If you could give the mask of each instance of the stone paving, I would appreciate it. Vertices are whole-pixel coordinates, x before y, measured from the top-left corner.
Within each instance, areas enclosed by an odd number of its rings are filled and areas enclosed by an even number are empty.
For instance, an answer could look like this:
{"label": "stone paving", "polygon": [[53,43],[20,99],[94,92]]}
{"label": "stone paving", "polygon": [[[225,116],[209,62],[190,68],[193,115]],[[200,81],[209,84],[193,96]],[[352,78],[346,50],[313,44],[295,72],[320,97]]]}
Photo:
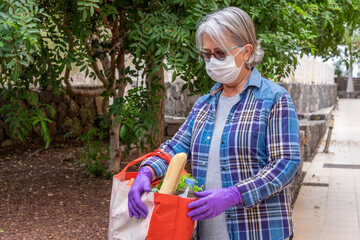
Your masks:
{"label": "stone paving", "polygon": [[335,110],[334,119],[334,126],[329,149],[329,153],[324,153],[326,133],[312,162],[304,162],[303,171],[306,171],[305,178],[294,207],[294,215],[295,229],[294,240],[340,240],[355,239],[360,240],[360,99],[339,99],[338,110]]}

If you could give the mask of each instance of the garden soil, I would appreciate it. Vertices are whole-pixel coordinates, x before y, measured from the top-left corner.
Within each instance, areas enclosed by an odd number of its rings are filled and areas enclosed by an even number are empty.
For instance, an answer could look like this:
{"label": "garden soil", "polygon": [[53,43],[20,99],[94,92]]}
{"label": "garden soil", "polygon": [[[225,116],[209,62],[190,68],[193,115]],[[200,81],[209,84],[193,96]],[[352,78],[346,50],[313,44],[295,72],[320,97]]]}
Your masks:
{"label": "garden soil", "polygon": [[0,239],[12,240],[19,239],[107,239],[107,234],[111,188],[111,180],[102,180],[98,178],[89,178],[80,170],[77,163],[80,152],[82,148],[78,146],[57,143],[47,150],[38,151],[44,148],[44,144],[18,144],[0,148]]}

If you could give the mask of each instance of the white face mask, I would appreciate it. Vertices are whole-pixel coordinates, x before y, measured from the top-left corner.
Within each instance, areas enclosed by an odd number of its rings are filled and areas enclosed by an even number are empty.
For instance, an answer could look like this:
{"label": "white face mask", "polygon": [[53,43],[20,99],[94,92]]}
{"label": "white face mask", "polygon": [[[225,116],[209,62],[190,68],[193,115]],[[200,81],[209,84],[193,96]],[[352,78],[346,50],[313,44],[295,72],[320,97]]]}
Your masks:
{"label": "white face mask", "polygon": [[235,56],[231,55],[227,56],[224,61],[220,61],[213,57],[211,57],[209,62],[205,62],[206,64],[206,70],[208,74],[214,81],[219,82],[225,84],[230,84],[234,82],[237,78],[241,71],[244,61],[239,68],[236,66],[234,57],[238,55],[244,49],[241,49]]}

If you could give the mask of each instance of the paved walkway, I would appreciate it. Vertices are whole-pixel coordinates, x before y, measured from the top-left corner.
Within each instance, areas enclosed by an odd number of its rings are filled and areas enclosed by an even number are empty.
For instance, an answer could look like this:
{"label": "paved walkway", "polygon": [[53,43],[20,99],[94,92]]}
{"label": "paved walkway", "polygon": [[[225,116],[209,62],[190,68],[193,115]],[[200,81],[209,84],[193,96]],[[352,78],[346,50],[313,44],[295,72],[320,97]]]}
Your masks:
{"label": "paved walkway", "polygon": [[294,240],[360,240],[360,99],[340,99],[338,108],[335,112],[335,123],[329,149],[329,153],[323,153],[327,133],[323,139],[319,148],[318,152],[312,162],[304,162],[303,170],[307,172],[297,200],[294,207],[295,235]]}

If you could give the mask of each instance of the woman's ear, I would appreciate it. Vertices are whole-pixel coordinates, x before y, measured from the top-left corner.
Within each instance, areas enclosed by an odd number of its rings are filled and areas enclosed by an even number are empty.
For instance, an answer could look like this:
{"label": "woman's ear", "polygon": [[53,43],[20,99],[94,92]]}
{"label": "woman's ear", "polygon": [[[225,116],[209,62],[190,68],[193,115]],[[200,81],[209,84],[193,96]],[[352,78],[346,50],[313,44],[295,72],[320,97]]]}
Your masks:
{"label": "woman's ear", "polygon": [[249,58],[253,50],[253,46],[251,44],[247,44],[243,47],[245,47],[244,52],[244,60],[245,62],[248,61]]}

